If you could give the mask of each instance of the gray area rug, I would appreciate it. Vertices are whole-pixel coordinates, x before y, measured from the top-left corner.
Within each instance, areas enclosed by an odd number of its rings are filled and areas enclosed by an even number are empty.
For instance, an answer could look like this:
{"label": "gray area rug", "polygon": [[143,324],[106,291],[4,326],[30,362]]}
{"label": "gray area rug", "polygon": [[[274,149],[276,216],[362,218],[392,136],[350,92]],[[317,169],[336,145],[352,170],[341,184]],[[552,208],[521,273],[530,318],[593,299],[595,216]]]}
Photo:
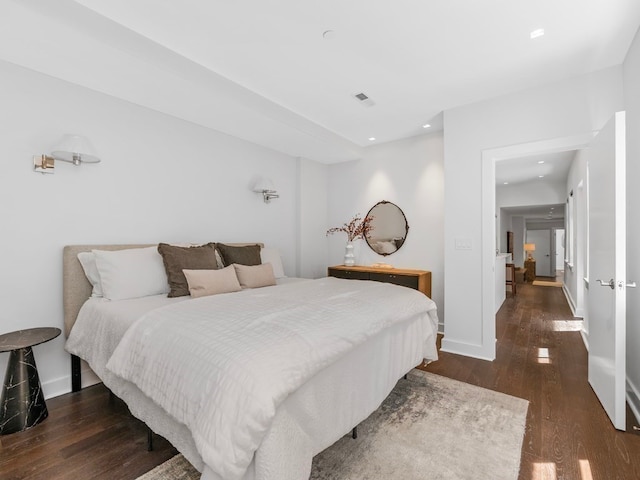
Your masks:
{"label": "gray area rug", "polygon": [[[406,480],[465,480],[469,479],[516,480],[518,476],[528,401],[418,370],[412,370],[406,380],[400,380],[390,395],[374,413],[358,426],[358,439],[352,440],[350,433],[314,458],[311,480],[372,480],[396,478]],[[179,454],[137,480],[197,480],[201,475]]]}

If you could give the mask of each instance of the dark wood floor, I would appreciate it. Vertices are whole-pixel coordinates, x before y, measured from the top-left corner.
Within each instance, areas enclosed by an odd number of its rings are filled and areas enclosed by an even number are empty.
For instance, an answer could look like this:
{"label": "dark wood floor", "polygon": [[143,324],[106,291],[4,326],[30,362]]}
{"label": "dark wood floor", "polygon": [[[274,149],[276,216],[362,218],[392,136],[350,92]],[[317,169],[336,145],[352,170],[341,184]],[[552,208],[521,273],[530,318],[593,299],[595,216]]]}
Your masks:
{"label": "dark wood floor", "polygon": [[574,320],[561,288],[517,284],[517,296],[508,295],[497,316],[497,358],[493,363],[441,352],[440,360],[430,365],[426,370],[486,388],[527,399],[530,403],[522,454],[519,480],[640,480],[640,438],[633,429],[635,419],[628,409],[628,433],[615,431],[587,381],[587,353],[579,331],[558,331],[573,325],[561,320]]}
{"label": "dark wood floor", "polygon": [[[587,382],[587,353],[577,331],[556,331],[554,321],[573,320],[561,289],[519,284],[517,296],[509,296],[497,317],[497,358],[493,363],[441,352],[441,359],[427,367],[429,371],[494,390],[528,399],[530,403],[519,480],[640,480],[640,436],[614,430]],[[111,400],[107,390],[100,385],[75,393],[48,400],[50,416],[45,422],[26,432],[0,437],[0,479],[72,479],[76,480],[93,479],[125,480],[133,479],[174,455],[175,451],[168,442],[156,437],[154,452],[146,452],[146,427],[132,418],[120,400]],[[547,348],[549,354],[547,359],[539,348]]]}

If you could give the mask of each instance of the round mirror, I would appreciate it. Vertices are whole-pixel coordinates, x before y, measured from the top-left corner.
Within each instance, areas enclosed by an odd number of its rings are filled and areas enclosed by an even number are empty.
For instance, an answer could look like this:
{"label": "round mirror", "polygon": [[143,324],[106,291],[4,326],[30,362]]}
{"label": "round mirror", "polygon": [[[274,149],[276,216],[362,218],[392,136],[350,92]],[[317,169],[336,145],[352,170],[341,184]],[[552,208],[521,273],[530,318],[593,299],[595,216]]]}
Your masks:
{"label": "round mirror", "polygon": [[386,256],[396,252],[403,244],[406,238],[409,227],[405,216],[402,210],[396,205],[387,201],[381,201],[372,207],[366,216],[371,218],[371,229],[365,238],[368,245],[375,252],[381,255]]}

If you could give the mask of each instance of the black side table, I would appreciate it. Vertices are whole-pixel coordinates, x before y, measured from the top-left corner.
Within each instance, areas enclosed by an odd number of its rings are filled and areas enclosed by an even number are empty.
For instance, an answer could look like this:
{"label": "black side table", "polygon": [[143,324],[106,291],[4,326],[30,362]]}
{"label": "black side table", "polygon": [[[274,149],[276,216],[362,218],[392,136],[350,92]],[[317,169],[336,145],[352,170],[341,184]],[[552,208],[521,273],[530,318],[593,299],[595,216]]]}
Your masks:
{"label": "black side table", "polygon": [[48,417],[48,413],[38,374],[33,352],[31,347],[51,340],[57,337],[62,331],[58,328],[45,327],[22,330],[0,335],[0,352],[10,352],[10,356],[6,371],[2,393],[0,400],[0,435],[8,434],[23,431],[36,425]]}

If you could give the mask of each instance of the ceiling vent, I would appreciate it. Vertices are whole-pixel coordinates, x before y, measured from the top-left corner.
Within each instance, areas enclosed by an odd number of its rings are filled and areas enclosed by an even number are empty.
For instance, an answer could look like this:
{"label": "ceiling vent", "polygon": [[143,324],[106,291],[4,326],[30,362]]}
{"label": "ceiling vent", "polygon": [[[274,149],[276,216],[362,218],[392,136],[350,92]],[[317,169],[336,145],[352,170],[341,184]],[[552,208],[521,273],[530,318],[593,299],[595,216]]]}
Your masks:
{"label": "ceiling vent", "polygon": [[366,94],[361,92],[362,93],[355,94],[354,96],[358,101],[361,105],[369,107],[375,105],[375,102],[369,98]]}

